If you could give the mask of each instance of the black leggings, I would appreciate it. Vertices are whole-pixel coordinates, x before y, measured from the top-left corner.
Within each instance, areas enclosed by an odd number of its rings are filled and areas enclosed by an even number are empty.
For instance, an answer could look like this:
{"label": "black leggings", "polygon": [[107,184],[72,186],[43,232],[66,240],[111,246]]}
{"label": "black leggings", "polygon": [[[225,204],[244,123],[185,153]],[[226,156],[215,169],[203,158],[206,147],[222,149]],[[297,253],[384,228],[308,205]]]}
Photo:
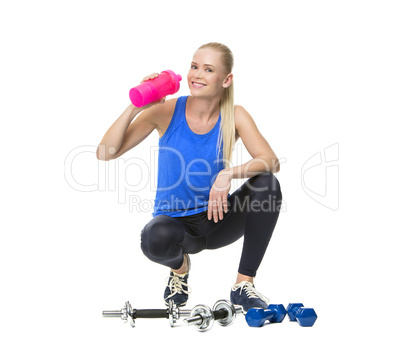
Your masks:
{"label": "black leggings", "polygon": [[208,220],[206,211],[193,215],[181,217],[173,217],[165,215],[157,215],[141,230],[141,249],[150,260],[174,269],[179,269],[183,263],[183,253],[194,254],[206,249],[215,249],[226,246],[234,242],[244,235],[244,243],[238,272],[244,275],[254,277],[266,251],[278,218],[282,200],[282,196],[279,181],[271,172],[264,172],[249,179],[228,198],[228,212],[223,214],[223,219],[215,223],[212,219]]}

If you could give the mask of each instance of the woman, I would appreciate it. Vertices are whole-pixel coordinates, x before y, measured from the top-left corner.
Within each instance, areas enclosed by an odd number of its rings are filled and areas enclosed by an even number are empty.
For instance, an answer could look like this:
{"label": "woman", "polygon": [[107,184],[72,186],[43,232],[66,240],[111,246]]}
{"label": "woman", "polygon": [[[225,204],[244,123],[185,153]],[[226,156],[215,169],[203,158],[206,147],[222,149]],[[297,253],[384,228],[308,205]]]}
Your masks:
{"label": "woman", "polygon": [[[179,307],[186,304],[190,290],[188,284],[190,265],[189,254],[194,254],[206,249],[214,249],[229,245],[244,235],[244,244],[236,281],[231,290],[230,298],[233,303],[242,306],[244,312],[253,307],[267,308],[269,300],[256,290],[253,283],[257,270],[264,255],[278,218],[282,197],[279,183],[273,173],[280,171],[278,159],[268,143],[258,130],[252,118],[243,107],[233,103],[233,55],[228,47],[219,43],[209,43],[202,46],[195,52],[187,78],[191,95],[168,100],[163,99],[141,108],[130,105],[107,131],[100,144],[97,155],[100,160],[107,160],[117,158],[140,143],[156,128],[159,134],[158,182],[153,217],[141,231],[141,248],[149,259],[170,268],[170,276],[164,295],[166,306],[172,299]],[[234,145],[240,137],[253,159],[242,165],[231,167],[230,162]],[[250,178],[230,196],[231,181],[235,178]],[[145,77],[143,81],[155,78],[158,74]]]}

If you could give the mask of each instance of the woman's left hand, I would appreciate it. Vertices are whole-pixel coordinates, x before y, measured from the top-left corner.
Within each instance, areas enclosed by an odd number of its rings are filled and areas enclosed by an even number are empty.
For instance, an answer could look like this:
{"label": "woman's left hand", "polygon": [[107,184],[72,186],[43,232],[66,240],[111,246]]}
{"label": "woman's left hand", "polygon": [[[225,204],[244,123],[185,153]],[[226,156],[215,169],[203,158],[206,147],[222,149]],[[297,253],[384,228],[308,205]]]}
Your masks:
{"label": "woman's left hand", "polygon": [[210,191],[209,197],[208,208],[208,221],[213,217],[215,223],[223,219],[223,210],[226,214],[228,211],[227,198],[231,185],[231,174],[229,170],[222,170],[218,175]]}

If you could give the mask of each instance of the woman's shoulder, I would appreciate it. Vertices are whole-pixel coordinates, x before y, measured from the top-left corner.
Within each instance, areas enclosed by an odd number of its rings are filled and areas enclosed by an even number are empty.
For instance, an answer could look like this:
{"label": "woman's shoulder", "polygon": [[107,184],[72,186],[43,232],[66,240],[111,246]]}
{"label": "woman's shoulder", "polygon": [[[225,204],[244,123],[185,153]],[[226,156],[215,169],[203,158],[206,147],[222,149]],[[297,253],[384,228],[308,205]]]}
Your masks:
{"label": "woman's shoulder", "polygon": [[237,104],[238,105],[234,105],[234,110],[235,116],[240,116],[245,114],[243,113],[247,113],[246,108],[245,110],[244,106]]}
{"label": "woman's shoulder", "polygon": [[234,112],[235,124],[245,124],[254,122],[253,118],[252,117],[248,111],[241,105],[235,105],[234,108]]}
{"label": "woman's shoulder", "polygon": [[243,131],[247,131],[256,127],[255,121],[254,120],[248,111],[241,105],[235,105],[234,108],[234,117],[235,123],[236,137],[236,141]]}
{"label": "woman's shoulder", "polygon": [[245,118],[246,120],[248,115],[249,117],[249,115],[245,108],[241,105],[235,105],[234,108],[234,117],[236,129],[241,125],[244,124]]}

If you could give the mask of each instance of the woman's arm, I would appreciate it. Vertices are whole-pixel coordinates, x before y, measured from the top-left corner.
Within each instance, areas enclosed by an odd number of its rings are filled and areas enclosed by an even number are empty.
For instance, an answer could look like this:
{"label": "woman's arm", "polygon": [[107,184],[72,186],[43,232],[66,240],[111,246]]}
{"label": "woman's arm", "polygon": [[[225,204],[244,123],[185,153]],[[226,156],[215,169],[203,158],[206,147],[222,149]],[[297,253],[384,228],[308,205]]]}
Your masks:
{"label": "woman's arm", "polygon": [[[118,153],[122,146],[125,140],[127,146],[127,140],[131,140],[132,140],[134,131],[131,128],[131,139],[126,134],[129,126],[134,119],[142,110],[130,104],[125,110],[106,132],[98,147],[96,155],[98,159],[107,161],[119,157]],[[144,122],[135,131],[142,134],[136,138],[144,137],[145,138],[154,128],[153,124]]]}
{"label": "woman's arm", "polygon": [[252,177],[260,173],[268,171],[275,173],[280,170],[279,160],[266,140],[259,131],[254,121],[249,113],[241,106],[235,106],[235,116],[236,136],[241,138],[247,150],[253,158],[245,164],[221,170],[217,176],[209,194],[208,211],[207,215],[209,220],[213,218],[215,222],[223,219],[223,212],[228,213],[227,196],[231,186],[231,180],[234,178],[245,178]]}
{"label": "woman's arm", "polygon": [[[98,147],[96,155],[98,159],[107,161],[111,159],[115,159],[134,147],[144,140],[155,128],[159,128],[158,123],[158,119],[166,114],[167,109],[162,108],[167,105],[160,106],[160,104],[165,102],[165,98],[160,99],[160,100],[139,108],[131,104],[126,109],[107,131],[104,136]],[[144,78],[140,83],[158,77],[157,72]],[[144,112],[133,122],[132,122],[137,115],[142,112]]]}
{"label": "woman's arm", "polygon": [[241,165],[229,168],[224,172],[229,172],[231,179],[236,178],[245,178],[252,177],[262,172],[269,171],[273,173],[279,172],[280,168],[279,160],[267,141],[259,131],[251,115],[241,106],[235,106],[235,121],[236,129],[246,148],[249,153],[253,158],[249,161]]}

